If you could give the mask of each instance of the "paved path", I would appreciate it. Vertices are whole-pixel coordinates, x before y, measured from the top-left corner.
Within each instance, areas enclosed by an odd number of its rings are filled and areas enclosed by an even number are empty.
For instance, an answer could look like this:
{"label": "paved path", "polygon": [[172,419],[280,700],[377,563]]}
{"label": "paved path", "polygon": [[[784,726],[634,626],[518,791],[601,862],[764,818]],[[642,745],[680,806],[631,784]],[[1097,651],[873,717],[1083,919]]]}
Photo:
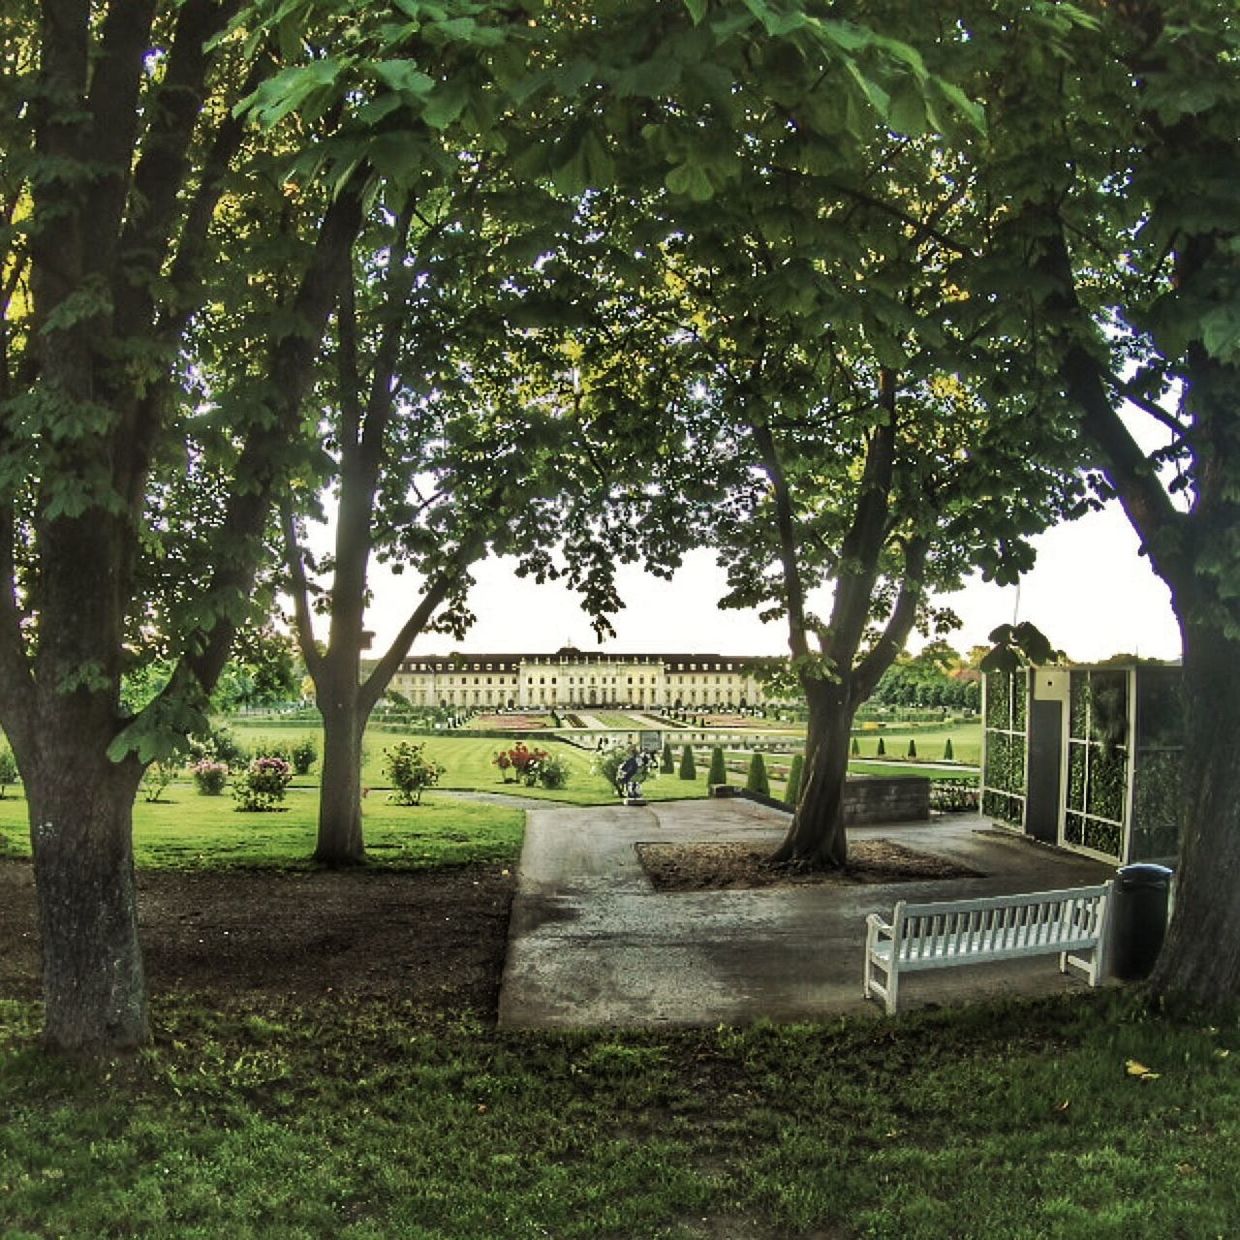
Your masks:
{"label": "paved path", "polygon": [[[757,1019],[818,1020],[842,1014],[880,1014],[879,1004],[861,998],[864,917],[873,910],[889,913],[897,899],[950,898],[1048,889],[1099,882],[1114,871],[1098,863],[1027,842],[974,817],[945,819],[934,823],[853,829],[852,838],[882,838],[959,861],[986,877],[881,885],[838,885],[695,893],[654,893],[634,848],[639,841],[756,840],[776,843],[786,826],[788,816],[742,799],[653,803],[644,807],[538,808],[529,812],[500,1000],[500,1025],[509,1028],[746,1024]],[[991,995],[1048,993],[1085,984],[1060,975],[1054,957],[912,975],[901,979],[901,1008]]]}

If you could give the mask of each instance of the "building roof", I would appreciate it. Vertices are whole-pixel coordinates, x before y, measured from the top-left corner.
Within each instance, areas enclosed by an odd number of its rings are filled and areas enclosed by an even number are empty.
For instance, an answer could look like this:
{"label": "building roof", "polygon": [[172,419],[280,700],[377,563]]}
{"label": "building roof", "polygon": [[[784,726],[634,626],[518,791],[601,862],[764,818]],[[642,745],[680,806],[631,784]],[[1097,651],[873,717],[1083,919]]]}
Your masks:
{"label": "building roof", "polygon": [[724,655],[706,652],[667,653],[649,652],[630,653],[605,651],[586,652],[567,646],[553,652],[523,653],[504,652],[474,653],[456,652],[446,655],[411,655],[402,661],[402,670],[411,670],[419,664],[428,665],[430,670],[508,671],[515,670],[523,663],[539,663],[578,662],[599,664],[640,663],[659,663],[676,668],[693,665],[701,669],[729,664],[742,668],[766,662],[763,656]]}

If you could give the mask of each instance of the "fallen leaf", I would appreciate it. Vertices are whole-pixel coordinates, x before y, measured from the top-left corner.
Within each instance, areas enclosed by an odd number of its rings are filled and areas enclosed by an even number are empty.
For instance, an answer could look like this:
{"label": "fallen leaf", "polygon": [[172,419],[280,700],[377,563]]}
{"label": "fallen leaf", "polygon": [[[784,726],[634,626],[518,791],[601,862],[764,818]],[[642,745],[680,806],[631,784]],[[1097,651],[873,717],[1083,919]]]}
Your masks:
{"label": "fallen leaf", "polygon": [[1128,1075],[1143,1080],[1157,1080],[1161,1074],[1154,1072],[1140,1062],[1133,1059],[1126,1060],[1126,1071]]}

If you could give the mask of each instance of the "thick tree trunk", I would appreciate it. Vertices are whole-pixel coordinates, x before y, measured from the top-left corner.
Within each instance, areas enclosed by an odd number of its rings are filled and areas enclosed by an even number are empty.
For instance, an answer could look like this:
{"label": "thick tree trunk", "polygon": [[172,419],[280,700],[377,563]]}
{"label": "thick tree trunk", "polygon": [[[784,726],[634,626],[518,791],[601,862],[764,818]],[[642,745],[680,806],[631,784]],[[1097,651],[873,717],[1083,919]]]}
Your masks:
{"label": "thick tree trunk", "polygon": [[140,773],[132,759],[119,766],[109,761],[97,738],[82,737],[78,746],[62,744],[23,773],[27,783],[43,963],[44,1039],[49,1048],[84,1053],[133,1048],[149,1037],[147,997],[138,932],[132,842],[132,808]]}
{"label": "thick tree trunk", "polygon": [[324,753],[321,776],[320,807],[315,860],[326,865],[341,866],[359,864],[365,860],[362,814],[361,759],[362,740],[368,714],[362,706],[356,672],[351,677],[325,665],[318,700],[324,728]]}
{"label": "thick tree trunk", "polygon": [[842,868],[847,863],[847,841],[843,815],[843,798],[849,758],[851,726],[854,711],[844,685],[829,684],[807,689],[809,712],[805,764],[800,794],[792,823],[784,840],[771,858],[771,862],[821,870]]}
{"label": "thick tree trunk", "polygon": [[1185,626],[1183,656],[1185,727],[1182,785],[1183,829],[1176,882],[1184,897],[1177,902],[1167,939],[1152,980],[1154,996],[1172,1003],[1215,1008],[1240,1001],[1240,903],[1235,884],[1240,870],[1240,748],[1240,639],[1227,637],[1219,628]]}

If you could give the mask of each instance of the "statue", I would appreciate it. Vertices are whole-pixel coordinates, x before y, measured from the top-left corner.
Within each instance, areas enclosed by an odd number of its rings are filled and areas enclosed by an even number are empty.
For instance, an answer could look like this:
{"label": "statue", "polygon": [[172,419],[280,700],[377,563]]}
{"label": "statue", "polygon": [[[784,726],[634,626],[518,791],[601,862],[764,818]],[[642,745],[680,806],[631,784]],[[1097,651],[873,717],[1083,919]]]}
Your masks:
{"label": "statue", "polygon": [[632,747],[616,770],[615,785],[619,794],[627,804],[643,804],[641,782],[656,763],[657,759],[653,753]]}

